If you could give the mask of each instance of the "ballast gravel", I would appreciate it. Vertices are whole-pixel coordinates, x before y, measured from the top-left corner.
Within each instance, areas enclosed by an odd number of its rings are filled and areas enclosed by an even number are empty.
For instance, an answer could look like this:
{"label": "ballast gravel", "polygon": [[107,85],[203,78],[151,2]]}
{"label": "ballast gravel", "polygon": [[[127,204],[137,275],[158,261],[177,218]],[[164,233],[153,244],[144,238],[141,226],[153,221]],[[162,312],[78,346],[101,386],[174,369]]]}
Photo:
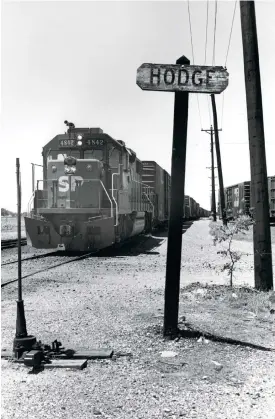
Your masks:
{"label": "ballast gravel", "polygon": [[[166,340],[162,337],[166,252],[165,234],[161,234],[130,255],[122,252],[110,257],[93,257],[38,274],[25,280],[23,291],[28,332],[47,344],[58,338],[66,348],[83,349],[106,347],[112,348],[115,354],[113,359],[88,361],[88,367],[82,370],[63,369],[45,370],[38,374],[29,374],[28,368],[2,359],[2,419],[16,418],[41,419],[56,418],[90,418],[149,419],[153,418],[246,419],[274,419],[275,391],[275,353],[256,350],[250,348],[209,341],[193,339]],[[228,279],[221,268],[225,262],[217,252],[208,233],[209,221],[201,220],[193,224],[183,236],[181,286],[185,286],[195,282],[202,284],[228,284]],[[12,284],[2,290],[2,349],[11,350],[15,331],[16,285]],[[236,272],[236,285],[253,284],[250,265],[253,256],[246,256],[243,260],[242,268]],[[184,293],[180,295],[180,317],[184,315]],[[162,356],[166,350],[177,354],[171,357]],[[199,302],[194,311],[199,312]]]}

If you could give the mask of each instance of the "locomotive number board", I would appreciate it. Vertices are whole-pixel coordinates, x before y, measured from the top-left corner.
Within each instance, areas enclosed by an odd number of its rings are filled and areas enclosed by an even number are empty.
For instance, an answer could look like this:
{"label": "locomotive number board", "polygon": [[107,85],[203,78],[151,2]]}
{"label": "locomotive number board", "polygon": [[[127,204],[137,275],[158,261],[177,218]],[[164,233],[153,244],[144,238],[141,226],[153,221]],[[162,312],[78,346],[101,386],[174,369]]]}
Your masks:
{"label": "locomotive number board", "polygon": [[65,147],[63,148],[74,147],[89,147],[100,146],[104,146],[104,140],[102,139],[88,139],[82,140],[81,144],[78,143],[80,142],[76,139],[61,139],[63,140],[59,140],[59,147]]}

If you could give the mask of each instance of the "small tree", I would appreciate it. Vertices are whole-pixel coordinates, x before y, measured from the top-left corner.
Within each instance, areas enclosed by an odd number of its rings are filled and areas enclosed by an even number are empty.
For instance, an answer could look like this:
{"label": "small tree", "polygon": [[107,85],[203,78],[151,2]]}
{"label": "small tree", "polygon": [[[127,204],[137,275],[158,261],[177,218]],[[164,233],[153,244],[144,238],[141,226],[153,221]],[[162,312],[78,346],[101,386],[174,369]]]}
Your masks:
{"label": "small tree", "polygon": [[229,255],[231,261],[224,265],[223,270],[227,270],[230,277],[230,286],[233,287],[233,275],[235,268],[235,264],[240,260],[241,256],[241,252],[235,251],[231,249],[232,241],[235,235],[239,233],[244,234],[249,230],[249,226],[251,226],[254,222],[250,217],[246,216],[240,216],[226,226],[217,224],[213,222],[210,223],[210,235],[213,236],[213,243],[216,247],[216,243],[227,242],[228,244],[228,248],[220,253],[225,255]]}

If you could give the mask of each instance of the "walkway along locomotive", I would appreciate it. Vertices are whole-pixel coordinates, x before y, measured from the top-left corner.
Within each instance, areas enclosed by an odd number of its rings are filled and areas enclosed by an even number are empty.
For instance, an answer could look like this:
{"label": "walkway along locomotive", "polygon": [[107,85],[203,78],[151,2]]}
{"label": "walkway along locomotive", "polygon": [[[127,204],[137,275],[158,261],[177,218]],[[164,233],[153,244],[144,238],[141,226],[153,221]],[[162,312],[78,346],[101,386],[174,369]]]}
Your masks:
{"label": "walkway along locomotive", "polygon": [[[99,128],[76,128],[70,123],[67,133],[55,136],[52,140],[43,147],[43,180],[37,181],[36,189],[33,193],[25,223],[28,244],[36,248],[61,248],[72,251],[77,250],[82,251],[89,250],[96,251],[144,232],[150,232],[153,227],[167,222],[168,218],[170,187],[170,175],[154,162],[143,162],[138,159],[135,152],[126,146],[123,141],[116,140],[106,134]],[[200,208],[197,203],[197,213],[194,218],[208,215],[206,211]]]}

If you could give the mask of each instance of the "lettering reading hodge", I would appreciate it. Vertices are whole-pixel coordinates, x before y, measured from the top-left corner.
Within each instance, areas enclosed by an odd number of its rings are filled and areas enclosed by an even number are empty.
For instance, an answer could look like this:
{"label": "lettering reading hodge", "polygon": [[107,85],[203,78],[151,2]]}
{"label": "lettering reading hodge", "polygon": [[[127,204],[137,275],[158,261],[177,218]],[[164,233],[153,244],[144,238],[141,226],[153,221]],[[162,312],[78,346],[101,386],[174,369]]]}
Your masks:
{"label": "lettering reading hodge", "polygon": [[161,68],[151,68],[150,75],[150,84],[155,85],[159,85],[163,83],[168,86],[175,84],[182,86],[189,85],[190,83],[195,86],[199,86],[205,83],[207,87],[210,84],[214,74],[216,72],[212,70],[197,70],[191,71],[183,68],[179,69],[167,68],[162,71],[161,72]]}
{"label": "lettering reading hodge", "polygon": [[226,89],[228,85],[228,77],[229,75],[226,68],[219,66],[191,66],[167,64],[154,64],[144,63],[138,68],[136,81],[139,87],[144,90],[161,91],[172,92],[183,91],[192,93],[220,93]]}

